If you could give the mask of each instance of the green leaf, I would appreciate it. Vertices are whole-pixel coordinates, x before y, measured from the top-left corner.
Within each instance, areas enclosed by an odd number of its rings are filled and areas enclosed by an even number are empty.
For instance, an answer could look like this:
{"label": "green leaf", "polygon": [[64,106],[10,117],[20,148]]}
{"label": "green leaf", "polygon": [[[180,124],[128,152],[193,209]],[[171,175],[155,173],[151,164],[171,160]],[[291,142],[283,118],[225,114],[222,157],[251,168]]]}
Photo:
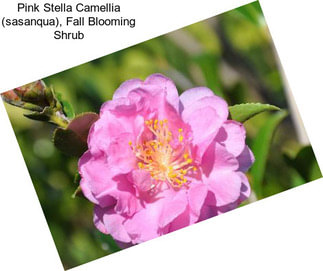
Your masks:
{"label": "green leaf", "polygon": [[63,110],[63,111],[65,114],[69,119],[73,119],[75,116],[74,110],[71,104],[62,98],[62,97],[61,93],[55,92],[56,97],[59,102],[61,103]]}
{"label": "green leaf", "polygon": [[252,183],[253,188],[258,198],[262,198],[262,188],[267,159],[271,146],[271,142],[275,131],[278,126],[283,119],[288,115],[287,111],[283,110],[276,113],[269,117],[265,124],[261,127],[255,139],[254,140],[251,148],[255,156],[255,162],[251,169],[250,173],[252,177],[253,182]]}
{"label": "green leaf", "polygon": [[306,182],[308,182],[316,179],[322,177],[322,174],[319,167],[312,148],[310,145],[309,145],[300,149],[296,156],[293,158],[289,156],[286,154],[284,154],[284,158],[288,165],[292,167],[304,180]]}
{"label": "green leaf", "polygon": [[87,150],[87,140],[89,131],[92,125],[99,117],[96,113],[89,112],[79,115],[70,122],[66,129],[58,128],[55,131],[53,137],[54,145],[60,150],[64,153],[68,155],[79,157]]}
{"label": "green leaf", "polygon": [[246,103],[244,104],[239,104],[232,106],[229,107],[229,111],[232,119],[237,121],[240,122],[244,122],[252,117],[253,117],[258,114],[267,111],[276,111],[281,109],[273,105],[257,103]]}
{"label": "green leaf", "polygon": [[60,102],[62,103],[63,107],[63,111],[65,114],[69,119],[73,119],[75,116],[74,110],[72,106],[69,102],[65,101]]}

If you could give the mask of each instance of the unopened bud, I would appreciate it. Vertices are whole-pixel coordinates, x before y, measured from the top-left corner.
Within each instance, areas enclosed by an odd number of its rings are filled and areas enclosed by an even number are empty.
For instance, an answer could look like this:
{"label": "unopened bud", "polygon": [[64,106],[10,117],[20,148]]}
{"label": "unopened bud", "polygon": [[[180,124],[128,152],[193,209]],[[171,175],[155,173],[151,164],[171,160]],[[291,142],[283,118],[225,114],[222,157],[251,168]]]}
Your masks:
{"label": "unopened bud", "polygon": [[10,103],[22,103],[21,98],[12,90],[5,92],[1,94],[3,99],[7,102]]}
{"label": "unopened bud", "polygon": [[28,84],[22,86],[6,92],[1,94],[2,98],[5,102],[18,107],[32,111],[34,112],[23,115],[31,119],[50,122],[62,127],[66,127],[70,121],[66,116],[63,108],[61,102],[57,98],[52,88],[48,88],[42,80],[39,80],[32,83]]}
{"label": "unopened bud", "polygon": [[46,86],[43,81],[39,80],[32,83],[24,85],[13,90],[21,99],[24,102],[32,103],[41,107],[45,107],[49,105],[49,103],[47,100],[45,90],[46,90]]}

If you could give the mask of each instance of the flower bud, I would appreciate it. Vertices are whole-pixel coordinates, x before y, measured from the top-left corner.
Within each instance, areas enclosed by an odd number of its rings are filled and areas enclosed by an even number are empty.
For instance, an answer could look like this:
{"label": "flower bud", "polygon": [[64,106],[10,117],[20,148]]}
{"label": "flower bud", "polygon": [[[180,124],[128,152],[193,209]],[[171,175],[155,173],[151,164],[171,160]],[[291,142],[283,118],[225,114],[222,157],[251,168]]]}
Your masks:
{"label": "flower bud", "polygon": [[24,102],[33,103],[31,104],[37,105],[43,108],[50,105],[47,99],[45,89],[46,91],[46,86],[43,81],[39,80],[25,85],[24,85],[13,90],[21,99]]}
{"label": "flower bud", "polygon": [[44,108],[50,105],[49,95],[47,94],[48,90],[45,85],[43,81],[39,80],[32,83],[28,84],[22,86],[6,92],[1,94],[2,98],[5,102],[15,106],[34,111],[43,112]]}
{"label": "flower bud", "polygon": [[12,90],[5,92],[1,94],[3,99],[5,99],[3,100],[9,103],[23,103],[18,95]]}

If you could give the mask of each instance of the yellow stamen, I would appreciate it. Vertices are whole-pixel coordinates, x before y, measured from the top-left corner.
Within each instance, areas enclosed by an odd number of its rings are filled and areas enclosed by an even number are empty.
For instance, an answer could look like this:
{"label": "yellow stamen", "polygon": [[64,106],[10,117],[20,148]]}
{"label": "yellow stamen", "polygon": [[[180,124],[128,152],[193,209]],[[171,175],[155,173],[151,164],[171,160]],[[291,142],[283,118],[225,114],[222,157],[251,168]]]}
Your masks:
{"label": "yellow stamen", "polygon": [[[155,188],[165,182],[169,184],[174,188],[179,188],[189,183],[185,175],[193,168],[192,164],[192,160],[189,156],[188,152],[189,150],[184,143],[174,149],[170,143],[174,139],[171,132],[168,127],[168,119],[161,120],[155,119],[145,120],[145,124],[147,128],[153,135],[153,139],[147,141],[132,148],[138,160],[138,168],[148,171],[151,175],[152,181],[151,187]],[[178,130],[179,133],[178,138],[179,142],[184,142],[183,130],[184,129],[180,128]],[[128,143],[132,146],[132,141]]]}

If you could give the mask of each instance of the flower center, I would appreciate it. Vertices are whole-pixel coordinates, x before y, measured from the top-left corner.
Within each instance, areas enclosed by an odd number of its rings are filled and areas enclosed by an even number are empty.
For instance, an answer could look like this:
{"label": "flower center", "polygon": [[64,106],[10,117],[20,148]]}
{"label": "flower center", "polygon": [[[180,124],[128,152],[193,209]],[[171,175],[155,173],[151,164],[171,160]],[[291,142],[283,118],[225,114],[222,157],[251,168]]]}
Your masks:
{"label": "flower center", "polygon": [[185,144],[182,127],[178,129],[177,137],[174,137],[168,126],[168,120],[154,120],[146,120],[145,124],[147,128],[153,135],[151,139],[135,146],[132,146],[132,142],[129,143],[138,160],[138,168],[148,171],[151,175],[152,183],[151,189],[165,182],[175,188],[179,188],[189,183],[186,176],[190,170],[196,171],[197,170],[195,166],[193,166],[193,161],[189,154],[189,149]]}

